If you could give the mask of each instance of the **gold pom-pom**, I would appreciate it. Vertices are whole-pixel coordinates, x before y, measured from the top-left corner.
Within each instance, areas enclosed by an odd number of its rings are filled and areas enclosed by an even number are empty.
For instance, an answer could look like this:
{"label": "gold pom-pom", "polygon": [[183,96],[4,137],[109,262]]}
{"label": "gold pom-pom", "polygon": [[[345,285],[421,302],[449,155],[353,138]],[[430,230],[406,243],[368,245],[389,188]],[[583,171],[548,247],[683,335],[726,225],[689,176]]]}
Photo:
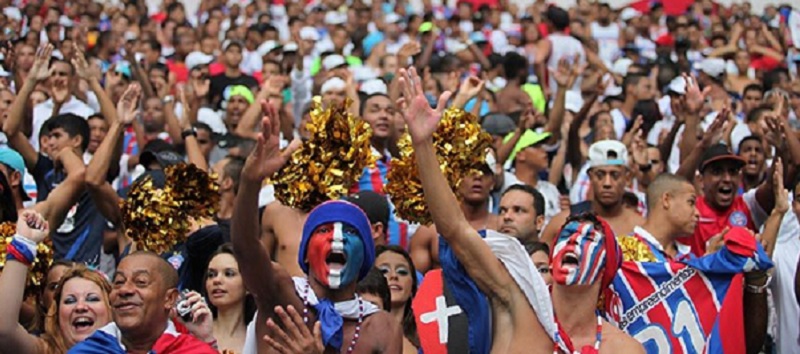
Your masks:
{"label": "gold pom-pom", "polygon": [[[439,162],[440,168],[453,191],[455,193],[464,177],[473,173],[477,173],[481,166],[485,164],[486,150],[491,144],[491,138],[489,134],[481,130],[477,117],[460,109],[450,108],[445,111],[436,131],[433,136],[433,142]],[[431,224],[432,220],[423,197],[422,185],[419,176],[410,137],[406,133],[399,141],[400,157],[393,160],[387,176],[388,183],[385,188],[395,206],[397,215],[405,220],[426,225]]]}
{"label": "gold pom-pom", "polygon": [[175,164],[167,167],[165,171],[166,177],[166,183],[165,185],[172,197],[178,204],[181,213],[191,216],[196,219],[201,218],[212,218],[216,213],[220,200],[219,187],[215,179],[212,175],[200,169],[193,164]]}
{"label": "gold pom-pom", "polygon": [[[25,296],[35,295],[39,294],[46,280],[46,276],[53,261],[53,254],[52,241],[49,237],[43,242],[38,244],[37,249],[37,255],[33,263],[29,269],[25,287]],[[16,233],[16,223],[8,221],[0,224],[0,268],[4,267],[7,253],[7,245],[11,242],[13,237]]]}
{"label": "gold pom-pom", "polygon": [[155,252],[160,254],[172,250],[174,246],[186,240],[191,218],[213,217],[219,200],[218,185],[212,176],[192,165],[181,163],[165,168],[165,185],[163,189],[155,187],[152,178],[148,176],[135,183],[130,190],[122,206],[123,222],[126,234],[138,245],[139,249]]}
{"label": "gold pom-pom", "polygon": [[650,247],[636,237],[625,235],[616,238],[622,251],[623,261],[646,262],[656,262],[657,260]]}
{"label": "gold pom-pom", "polygon": [[348,108],[352,101],[347,99],[343,104],[323,109],[319,97],[315,97],[310,115],[312,119],[307,126],[310,136],[290,158],[289,162],[269,179],[274,185],[276,199],[284,205],[301,210],[307,211],[325,201],[337,199],[346,194],[352,184],[356,183],[361,176],[365,167],[373,166],[375,161],[371,148],[372,131],[368,123],[348,113]]}

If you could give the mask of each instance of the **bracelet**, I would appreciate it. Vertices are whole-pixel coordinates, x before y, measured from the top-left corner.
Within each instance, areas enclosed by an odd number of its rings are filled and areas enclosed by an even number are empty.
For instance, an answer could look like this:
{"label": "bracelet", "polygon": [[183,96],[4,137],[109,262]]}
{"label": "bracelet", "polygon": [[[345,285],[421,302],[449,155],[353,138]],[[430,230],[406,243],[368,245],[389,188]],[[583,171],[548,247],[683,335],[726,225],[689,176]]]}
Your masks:
{"label": "bracelet", "polygon": [[772,277],[768,274],[766,277],[766,282],[762,285],[756,285],[746,284],[745,289],[745,291],[750,293],[753,294],[761,294],[765,293],[767,289],[771,282]]}
{"label": "bracelet", "polygon": [[184,140],[188,137],[190,136],[197,137],[197,134],[195,129],[194,128],[190,128],[183,131],[182,130],[181,136]]}
{"label": "bracelet", "polygon": [[13,237],[11,242],[6,246],[7,252],[6,261],[13,260],[28,266],[32,265],[36,258],[37,252],[37,247],[36,243],[19,234],[13,235]]}

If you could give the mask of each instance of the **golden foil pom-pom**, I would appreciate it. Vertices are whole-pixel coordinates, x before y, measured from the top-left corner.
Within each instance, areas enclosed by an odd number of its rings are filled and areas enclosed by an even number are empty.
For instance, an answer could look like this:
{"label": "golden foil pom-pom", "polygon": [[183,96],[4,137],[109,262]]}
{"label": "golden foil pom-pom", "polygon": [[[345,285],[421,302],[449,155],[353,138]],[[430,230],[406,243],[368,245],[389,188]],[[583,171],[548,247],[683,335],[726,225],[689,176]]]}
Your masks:
{"label": "golden foil pom-pom", "polygon": [[616,238],[622,251],[623,261],[646,262],[656,262],[657,260],[655,256],[647,245],[636,237],[624,235]]}
{"label": "golden foil pom-pom", "polygon": [[[451,188],[455,192],[465,176],[476,172],[485,164],[486,149],[491,145],[491,136],[482,130],[477,117],[460,109],[450,108],[445,111],[436,131],[433,136],[433,142],[441,169]],[[426,225],[431,224],[432,220],[423,197],[423,192],[409,134],[405,134],[398,142],[401,157],[393,159],[387,177],[388,182],[385,188],[395,206],[397,215],[405,220]]]}
{"label": "golden foil pom-pom", "polygon": [[293,153],[286,165],[270,178],[275,190],[275,198],[284,205],[301,210],[308,211],[325,201],[338,199],[347,193],[351,185],[357,183],[363,172],[364,168],[374,165],[375,159],[371,150],[371,141],[372,131],[368,123],[348,113],[348,107],[353,103],[348,98],[343,104],[323,109],[320,98],[314,97],[313,108],[310,114],[311,120],[307,125],[310,137],[298,150]]}
{"label": "golden foil pom-pom", "polygon": [[149,175],[133,185],[122,205],[123,222],[127,236],[134,240],[140,249],[154,252],[159,254],[172,250],[174,246],[186,240],[189,229],[189,218],[212,217],[216,211],[216,207],[219,201],[218,186],[214,178],[207,173],[190,164],[181,163],[165,168],[165,188],[157,188]]}
{"label": "golden foil pom-pom", "polygon": [[[53,256],[52,241],[49,237],[37,246],[37,255],[32,265],[29,269],[25,287],[25,296],[34,295],[39,294],[42,289],[43,285],[46,280],[46,276],[53,261]],[[0,224],[0,268],[5,266],[7,251],[7,246],[11,241],[16,232],[16,223],[8,221]]]}

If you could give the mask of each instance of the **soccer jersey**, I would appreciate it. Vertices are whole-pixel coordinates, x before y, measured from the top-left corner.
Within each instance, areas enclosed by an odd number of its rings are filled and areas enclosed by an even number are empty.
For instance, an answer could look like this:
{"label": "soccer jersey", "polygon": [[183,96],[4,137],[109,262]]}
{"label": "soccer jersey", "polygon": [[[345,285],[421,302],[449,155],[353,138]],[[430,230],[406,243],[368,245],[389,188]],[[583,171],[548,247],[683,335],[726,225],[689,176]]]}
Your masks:
{"label": "soccer jersey", "polygon": [[690,246],[679,243],[675,243],[677,252],[676,257],[672,257],[666,253],[660,242],[649,232],[641,227],[636,226],[632,234],[617,238],[623,253],[623,258],[625,261],[644,262],[662,262],[687,260],[692,258],[691,250]]}
{"label": "soccer jersey", "polygon": [[707,202],[705,197],[698,198],[697,203],[697,208],[700,214],[699,221],[694,234],[688,242],[692,248],[692,252],[698,256],[704,255],[706,251],[706,243],[714,236],[719,233],[726,227],[744,227],[752,231],[757,232],[767,217],[766,212],[758,205],[755,195],[757,190],[753,189],[740,196],[735,197],[734,201],[730,207],[724,211],[719,211],[711,207]]}

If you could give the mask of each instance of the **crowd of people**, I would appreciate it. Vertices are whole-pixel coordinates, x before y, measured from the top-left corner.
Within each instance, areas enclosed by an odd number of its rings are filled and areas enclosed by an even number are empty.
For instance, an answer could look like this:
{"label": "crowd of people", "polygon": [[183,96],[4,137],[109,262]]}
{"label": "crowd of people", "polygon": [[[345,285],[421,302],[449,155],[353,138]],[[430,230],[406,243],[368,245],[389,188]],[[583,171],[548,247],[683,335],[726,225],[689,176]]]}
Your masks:
{"label": "crowd of people", "polygon": [[567,8],[540,0],[253,0],[0,0],[0,234],[0,353],[748,353],[800,353],[800,7],[793,3],[759,6],[739,1],[727,6],[710,1],[642,1],[617,4],[580,0]]}

